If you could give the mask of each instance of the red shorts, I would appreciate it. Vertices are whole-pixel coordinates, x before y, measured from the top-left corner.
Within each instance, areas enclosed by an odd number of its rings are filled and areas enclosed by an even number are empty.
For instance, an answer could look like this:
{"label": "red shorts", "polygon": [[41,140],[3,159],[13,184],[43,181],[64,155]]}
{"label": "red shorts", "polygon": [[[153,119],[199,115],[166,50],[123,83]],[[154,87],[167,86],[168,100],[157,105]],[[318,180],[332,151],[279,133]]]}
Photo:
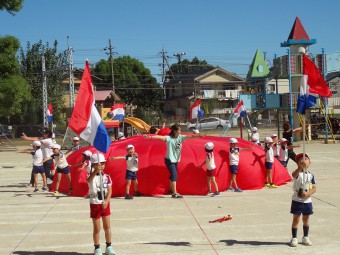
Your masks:
{"label": "red shorts", "polygon": [[216,175],[216,169],[212,170],[207,170],[207,176],[210,177],[215,177]]}
{"label": "red shorts", "polygon": [[94,218],[97,219],[103,216],[109,216],[111,214],[110,209],[110,203],[108,203],[107,207],[104,209],[102,208],[102,204],[90,204],[90,218]]}

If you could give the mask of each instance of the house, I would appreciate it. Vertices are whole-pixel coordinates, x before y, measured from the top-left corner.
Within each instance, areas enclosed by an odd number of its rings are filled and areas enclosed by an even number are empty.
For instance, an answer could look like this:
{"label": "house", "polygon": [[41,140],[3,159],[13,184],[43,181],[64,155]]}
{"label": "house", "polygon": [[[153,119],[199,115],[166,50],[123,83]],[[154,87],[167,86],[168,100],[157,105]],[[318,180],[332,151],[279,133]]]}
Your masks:
{"label": "house", "polygon": [[206,115],[224,115],[228,114],[235,105],[242,88],[245,84],[244,79],[219,67],[204,69],[181,75],[165,83],[164,84],[165,93],[164,108],[166,115],[175,116],[188,119],[190,107],[197,98],[201,98],[201,108],[204,109]]}

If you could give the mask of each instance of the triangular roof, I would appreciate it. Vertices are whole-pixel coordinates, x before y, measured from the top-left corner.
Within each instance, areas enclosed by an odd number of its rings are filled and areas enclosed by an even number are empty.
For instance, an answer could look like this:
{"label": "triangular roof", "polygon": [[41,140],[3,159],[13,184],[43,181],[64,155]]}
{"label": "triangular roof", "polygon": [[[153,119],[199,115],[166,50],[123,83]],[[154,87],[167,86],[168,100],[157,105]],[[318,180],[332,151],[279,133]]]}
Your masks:
{"label": "triangular roof", "polygon": [[315,39],[310,39],[299,18],[300,17],[296,17],[295,21],[288,37],[287,41],[283,43],[281,43],[281,47],[286,47],[292,45],[300,44],[309,45],[317,43]]}
{"label": "triangular roof", "polygon": [[223,81],[220,78],[220,80],[216,77],[215,76],[215,81],[217,82],[224,82],[228,81],[235,82],[244,82],[244,80],[240,77],[221,68],[217,67],[215,68],[210,68],[198,70],[185,74],[179,76],[174,79],[172,79],[165,85],[178,84],[184,83],[205,82],[207,78],[207,77],[215,75],[214,74],[214,73],[220,72],[224,77]]}
{"label": "triangular roof", "polygon": [[269,72],[270,72],[265,60],[260,50],[258,49],[257,49],[251,65],[248,72],[247,76],[247,80],[255,78],[260,78],[268,76]]}

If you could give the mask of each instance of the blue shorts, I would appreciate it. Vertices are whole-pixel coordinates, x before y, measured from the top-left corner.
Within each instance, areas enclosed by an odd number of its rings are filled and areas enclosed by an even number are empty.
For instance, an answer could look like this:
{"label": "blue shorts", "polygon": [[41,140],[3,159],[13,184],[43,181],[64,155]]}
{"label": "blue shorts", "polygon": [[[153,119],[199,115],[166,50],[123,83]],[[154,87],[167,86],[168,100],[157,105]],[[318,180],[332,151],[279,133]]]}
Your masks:
{"label": "blue shorts", "polygon": [[165,164],[170,174],[170,179],[172,182],[177,181],[178,177],[177,171],[178,169],[178,163],[176,162],[177,163],[172,163],[169,159],[165,158]]}
{"label": "blue shorts", "polygon": [[137,180],[137,172],[129,171],[131,170],[126,170],[126,174],[125,179],[128,180]]}
{"label": "blue shorts", "polygon": [[237,174],[238,172],[238,165],[230,165],[229,167],[229,171],[230,170],[232,174]]}
{"label": "blue shorts", "polygon": [[65,174],[69,174],[70,172],[69,166],[65,166],[67,167],[60,169],[62,168],[57,167],[57,173],[60,174],[58,173]]}
{"label": "blue shorts", "polygon": [[280,161],[283,166],[286,167],[287,167],[287,161]]}
{"label": "blue shorts", "polygon": [[40,166],[33,166],[32,172],[34,173],[32,174],[37,174],[41,173],[41,174],[45,173],[44,168],[44,166],[42,165]]}
{"label": "blue shorts", "polygon": [[290,213],[296,215],[309,215],[313,214],[313,207],[312,203],[304,203],[298,202],[293,200],[291,204],[291,209]]}
{"label": "blue shorts", "polygon": [[268,170],[272,170],[273,162],[265,162],[265,168]]}

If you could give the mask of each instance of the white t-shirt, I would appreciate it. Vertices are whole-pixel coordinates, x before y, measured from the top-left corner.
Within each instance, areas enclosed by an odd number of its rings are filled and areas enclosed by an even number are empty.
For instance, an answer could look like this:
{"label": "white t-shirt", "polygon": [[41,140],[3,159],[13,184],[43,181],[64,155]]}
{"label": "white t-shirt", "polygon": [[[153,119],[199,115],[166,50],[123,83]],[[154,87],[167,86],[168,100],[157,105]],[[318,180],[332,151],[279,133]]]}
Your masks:
{"label": "white t-shirt", "polygon": [[213,152],[208,152],[206,158],[206,166],[207,170],[214,170],[216,167],[214,159],[214,155]]}
{"label": "white t-shirt", "polygon": [[274,161],[274,155],[272,146],[270,146],[267,144],[265,144],[265,158],[266,160],[264,161],[271,163],[275,162]]}
{"label": "white t-shirt", "polygon": [[308,203],[312,202],[312,198],[310,197],[306,198],[302,198],[298,196],[299,189],[302,188],[305,192],[309,192],[316,183],[316,181],[313,174],[308,171],[304,173],[302,172],[300,172],[297,178],[293,180],[293,188],[294,192],[292,198],[293,201],[295,201],[303,203]]}
{"label": "white t-shirt", "polygon": [[280,154],[280,145],[277,143],[272,146],[274,155],[274,157],[277,156],[281,155]]}
{"label": "white t-shirt", "polygon": [[288,151],[287,146],[280,146],[279,156],[279,160],[282,161],[287,161],[288,157]]}
{"label": "white t-shirt", "polygon": [[62,152],[61,153],[60,150],[58,155],[53,154],[51,157],[55,162],[56,166],[61,169],[62,169],[68,166],[68,164],[67,160],[65,156]]}
{"label": "white t-shirt", "polygon": [[44,159],[48,157],[51,157],[53,153],[52,149],[51,149],[54,144],[51,138],[47,138],[40,141],[42,141],[42,146],[41,146],[43,157]]}
{"label": "white t-shirt", "polygon": [[[91,183],[88,183],[89,188],[90,202],[92,204],[101,204],[103,203],[103,199],[100,199],[101,195],[101,179],[100,175],[96,175]],[[109,175],[105,174],[103,174],[103,188],[104,200],[107,195],[108,190],[107,190],[109,186],[112,186],[112,181]]]}
{"label": "white t-shirt", "polygon": [[43,164],[41,163],[43,160],[42,150],[40,149],[35,150],[37,151],[31,151],[30,154],[32,155],[33,161],[33,166],[40,166]]}
{"label": "white t-shirt", "polygon": [[255,132],[256,133],[252,133],[251,137],[251,141],[255,143],[259,143],[260,138],[259,137],[259,133]]}
{"label": "white t-shirt", "polygon": [[138,154],[136,153],[135,152],[132,156],[128,154],[128,155],[125,156],[125,157],[127,164],[127,170],[134,172],[137,172],[138,170]]}
{"label": "white t-shirt", "polygon": [[239,163],[239,154],[240,148],[238,147],[230,147],[229,156],[229,165],[238,165]]}

